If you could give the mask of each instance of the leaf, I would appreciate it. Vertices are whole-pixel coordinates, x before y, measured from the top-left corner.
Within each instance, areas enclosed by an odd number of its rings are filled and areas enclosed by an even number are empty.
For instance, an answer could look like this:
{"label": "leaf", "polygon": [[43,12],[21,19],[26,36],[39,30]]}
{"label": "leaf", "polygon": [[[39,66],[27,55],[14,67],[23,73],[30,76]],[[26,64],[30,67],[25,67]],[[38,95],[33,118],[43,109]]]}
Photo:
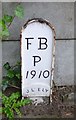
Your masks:
{"label": "leaf", "polygon": [[9,30],[6,28],[0,32],[0,37],[8,37],[9,35]]}
{"label": "leaf", "polygon": [[6,84],[2,86],[2,90],[5,91],[8,86],[7,84]]}
{"label": "leaf", "polygon": [[8,97],[3,94],[2,95],[2,104],[4,104],[4,107],[9,99]]}
{"label": "leaf", "polygon": [[9,85],[4,85],[2,89],[3,89],[4,92],[8,86]]}
{"label": "leaf", "polygon": [[15,100],[13,99],[17,100],[20,96],[20,93],[18,92],[14,93],[12,93],[12,95],[8,98],[12,101],[11,102]]}
{"label": "leaf", "polygon": [[9,31],[6,25],[4,20],[2,20],[4,19],[0,20],[0,38],[5,38],[9,36]]}
{"label": "leaf", "polygon": [[2,96],[2,92],[0,90],[0,99]]}
{"label": "leaf", "polygon": [[2,66],[7,70],[9,70],[11,68],[9,63],[7,62]]}
{"label": "leaf", "polygon": [[9,70],[7,74],[7,77],[12,78],[14,77],[14,71],[13,70]]}
{"label": "leaf", "polygon": [[15,10],[15,15],[20,18],[23,18],[24,14],[24,10],[22,6],[20,5],[18,5]]}
{"label": "leaf", "polygon": [[20,73],[16,74],[16,76],[19,80],[20,78],[20,74],[18,74]]}
{"label": "leaf", "polygon": [[0,107],[0,114],[2,114],[2,107]]}
{"label": "leaf", "polygon": [[6,29],[6,25],[4,20],[2,19],[1,18],[0,23],[1,31],[5,29]]}
{"label": "leaf", "polygon": [[2,89],[4,92],[9,85],[8,83],[10,82],[6,79],[5,78],[2,82]]}
{"label": "leaf", "polygon": [[16,65],[20,66],[21,64],[20,60],[19,62],[18,60]]}
{"label": "leaf", "polygon": [[8,15],[4,15],[3,19],[5,22],[6,23],[11,23],[13,20],[13,16]]}
{"label": "leaf", "polygon": [[28,99],[20,100],[20,96],[21,96],[20,92],[15,92],[17,93],[13,93],[8,97],[3,94],[2,95],[2,102],[3,106],[2,111],[7,117],[8,119],[12,119],[13,120],[14,116],[14,112],[16,112],[19,116],[20,118],[21,116],[20,107],[30,103],[32,101]]}
{"label": "leaf", "polygon": [[5,111],[7,118],[12,119],[13,120],[14,116],[14,114],[12,110],[13,109],[11,109],[8,107],[6,107]]}
{"label": "leaf", "polygon": [[32,103],[32,100],[28,99],[24,99],[20,101],[24,104],[22,105],[26,105]]}
{"label": "leaf", "polygon": [[22,114],[21,113],[19,109],[15,107],[14,109],[19,116],[20,118]]}

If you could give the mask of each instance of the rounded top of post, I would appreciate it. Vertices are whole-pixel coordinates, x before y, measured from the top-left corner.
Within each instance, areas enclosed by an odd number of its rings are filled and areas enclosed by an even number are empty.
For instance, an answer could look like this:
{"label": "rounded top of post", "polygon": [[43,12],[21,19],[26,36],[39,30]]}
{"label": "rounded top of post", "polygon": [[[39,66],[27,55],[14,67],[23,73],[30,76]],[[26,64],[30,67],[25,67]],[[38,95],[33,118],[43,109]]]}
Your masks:
{"label": "rounded top of post", "polygon": [[35,22],[38,22],[42,24],[46,24],[53,30],[54,34],[54,38],[56,38],[56,34],[54,26],[47,20],[46,20],[42,18],[34,18],[30,19],[26,22],[22,28],[25,29],[27,26],[28,25]]}

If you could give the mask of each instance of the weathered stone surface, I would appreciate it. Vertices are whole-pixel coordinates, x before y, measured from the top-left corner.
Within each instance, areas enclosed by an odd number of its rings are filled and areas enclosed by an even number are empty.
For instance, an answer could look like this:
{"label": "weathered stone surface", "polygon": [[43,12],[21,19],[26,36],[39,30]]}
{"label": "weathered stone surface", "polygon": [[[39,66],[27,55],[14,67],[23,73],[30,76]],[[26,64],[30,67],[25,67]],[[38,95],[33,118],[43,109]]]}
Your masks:
{"label": "weathered stone surface", "polygon": [[[13,0],[7,0],[7,2],[75,2],[75,0],[31,0],[33,1],[29,0],[15,0],[17,1]],[[0,0],[2,2],[6,2],[6,0]]]}
{"label": "weathered stone surface", "polygon": [[[49,2],[25,2],[23,3],[22,3],[24,10],[24,18],[22,20],[17,18],[17,16],[14,20],[10,27],[10,35],[9,39],[13,39],[14,40],[19,39],[20,35],[21,28],[28,19],[36,17],[38,18],[42,18],[47,19],[50,23],[54,25],[56,30],[56,38],[74,38],[74,3],[70,2],[51,2],[53,3]],[[18,3],[11,3],[13,2],[9,3],[8,2],[6,3],[2,3],[3,10],[2,8],[2,11],[4,15],[6,12],[11,15],[13,15],[13,12],[15,8]]]}
{"label": "weathered stone surface", "polygon": [[0,40],[0,82],[1,84],[2,76],[2,44]]}
{"label": "weathered stone surface", "polygon": [[[1,37],[0,39],[0,82],[1,84],[2,76],[2,46]],[[2,16],[2,4],[0,2],[0,19]],[[0,32],[2,28],[0,26]]]}
{"label": "weathered stone surface", "polygon": [[60,41],[62,40],[56,42],[56,51],[55,66],[55,74],[54,79],[56,84],[59,85],[73,85],[74,83],[74,41],[73,40],[69,41]]}

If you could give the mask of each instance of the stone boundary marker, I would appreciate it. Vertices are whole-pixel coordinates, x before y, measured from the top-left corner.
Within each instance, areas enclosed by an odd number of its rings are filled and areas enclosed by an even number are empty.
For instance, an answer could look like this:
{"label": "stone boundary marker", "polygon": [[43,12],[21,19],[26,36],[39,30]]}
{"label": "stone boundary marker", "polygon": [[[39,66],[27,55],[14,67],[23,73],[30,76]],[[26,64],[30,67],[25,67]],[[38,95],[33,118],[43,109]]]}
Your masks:
{"label": "stone boundary marker", "polygon": [[21,35],[21,63],[22,67],[21,67],[22,85],[22,96],[25,97],[42,97],[47,96],[47,97],[51,96],[52,92],[52,84],[54,71],[54,67],[55,51],[55,38],[56,36],[54,28],[48,21],[41,18],[33,18],[35,19],[28,20],[22,28]]}

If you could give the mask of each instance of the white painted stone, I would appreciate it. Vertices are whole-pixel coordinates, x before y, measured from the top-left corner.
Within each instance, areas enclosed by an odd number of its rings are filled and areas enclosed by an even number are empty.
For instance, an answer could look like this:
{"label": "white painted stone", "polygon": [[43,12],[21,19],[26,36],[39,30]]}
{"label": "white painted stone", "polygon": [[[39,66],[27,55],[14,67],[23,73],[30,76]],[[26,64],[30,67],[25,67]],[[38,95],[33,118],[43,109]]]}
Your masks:
{"label": "white painted stone", "polygon": [[43,103],[44,101],[42,97],[33,97],[29,99],[33,101],[32,103],[36,106],[40,103]]}
{"label": "white painted stone", "polygon": [[22,96],[50,96],[51,92],[52,83],[51,78],[52,61],[53,43],[54,43],[53,38],[53,30],[45,23],[41,23],[37,21],[35,21],[28,24],[25,29],[23,27],[22,32],[21,49],[22,65]]}

